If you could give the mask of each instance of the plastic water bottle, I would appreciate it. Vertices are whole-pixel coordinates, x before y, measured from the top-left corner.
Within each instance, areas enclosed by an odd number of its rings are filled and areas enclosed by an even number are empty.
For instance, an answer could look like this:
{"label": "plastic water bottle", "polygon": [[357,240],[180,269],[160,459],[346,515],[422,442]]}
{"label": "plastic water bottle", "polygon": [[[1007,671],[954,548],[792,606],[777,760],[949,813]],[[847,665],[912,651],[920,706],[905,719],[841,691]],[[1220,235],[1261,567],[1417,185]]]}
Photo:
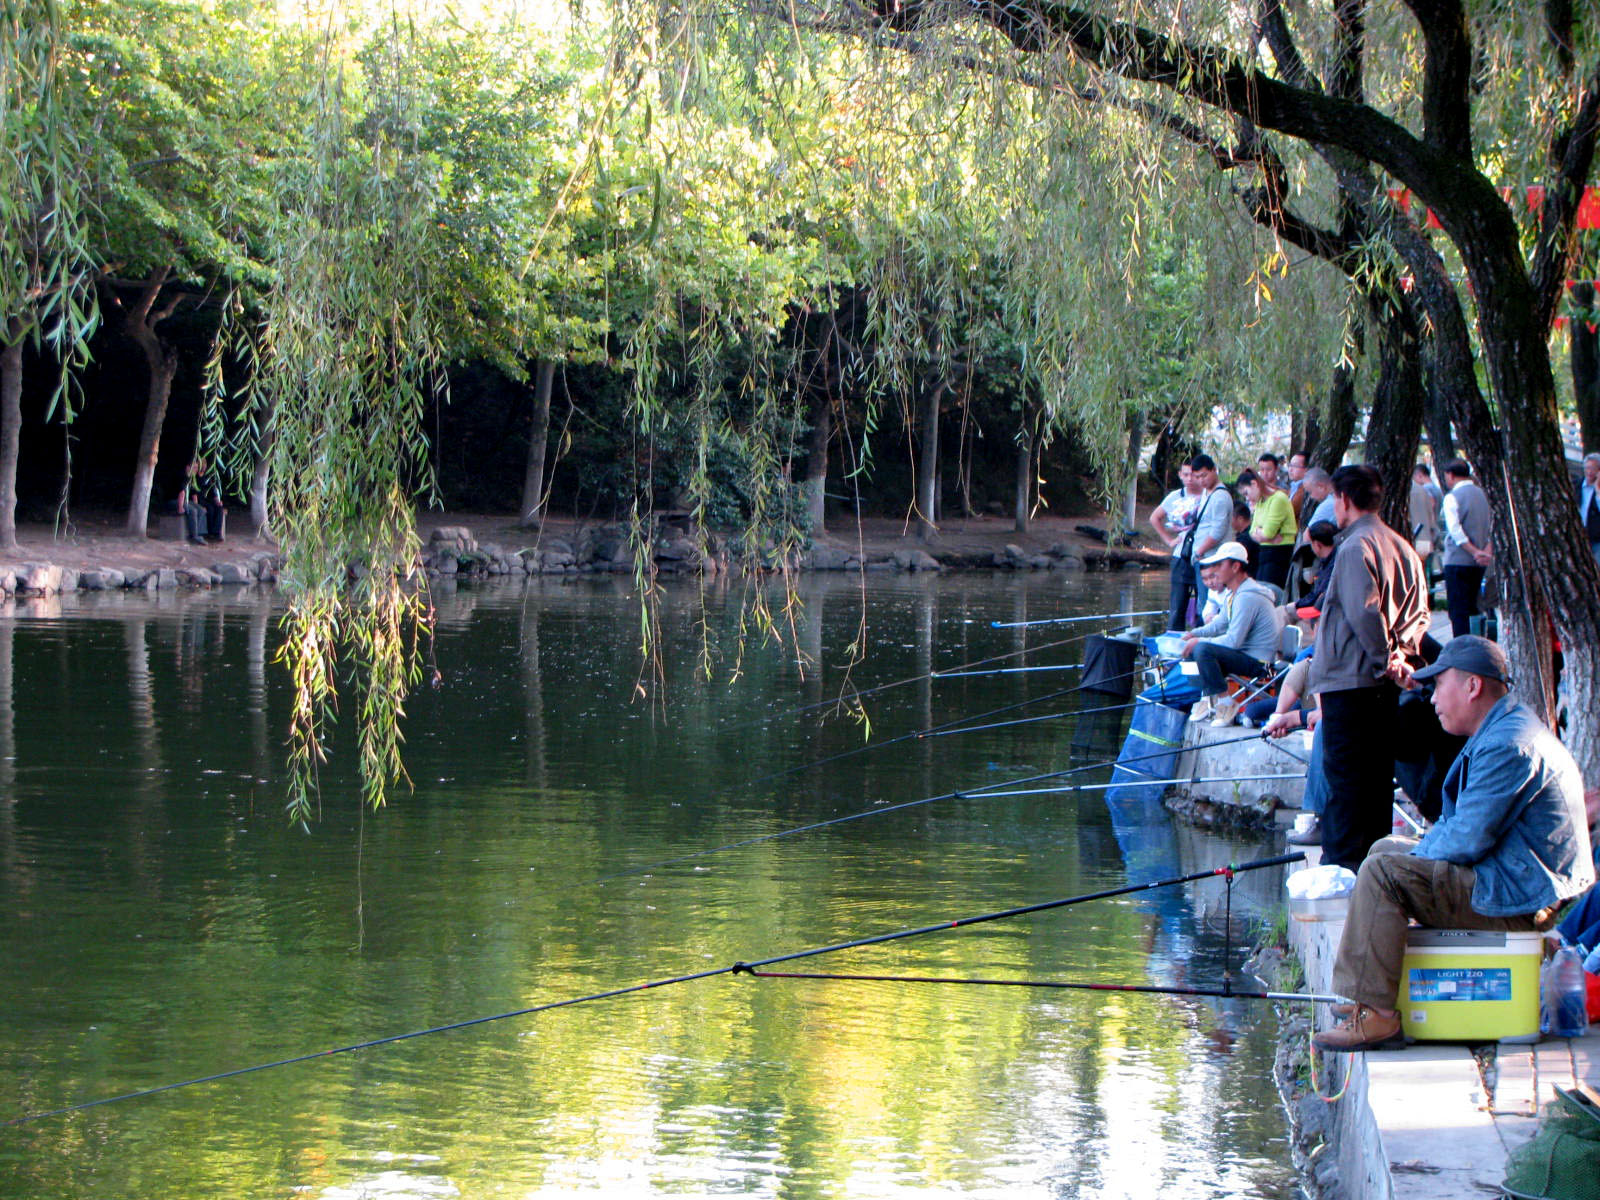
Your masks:
{"label": "plastic water bottle", "polygon": [[1541,972],[1541,1033],[1550,1036],[1569,1038],[1581,1036],[1587,1032],[1586,989],[1582,957],[1573,946],[1564,943],[1546,963]]}

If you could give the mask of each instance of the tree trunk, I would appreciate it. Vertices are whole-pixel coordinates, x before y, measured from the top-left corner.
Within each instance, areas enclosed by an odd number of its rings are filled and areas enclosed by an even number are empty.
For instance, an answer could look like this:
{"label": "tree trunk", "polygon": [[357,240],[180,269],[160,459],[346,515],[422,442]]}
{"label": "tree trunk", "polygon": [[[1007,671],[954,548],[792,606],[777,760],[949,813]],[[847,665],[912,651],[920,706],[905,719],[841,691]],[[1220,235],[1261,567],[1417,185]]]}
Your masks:
{"label": "tree trunk", "polygon": [[1033,476],[1032,433],[1026,420],[1017,442],[1014,508],[1014,528],[1017,533],[1028,533]]}
{"label": "tree trunk", "polygon": [[555,359],[540,359],[538,363],[535,376],[532,429],[528,451],[522,500],[520,525],[529,529],[540,524],[544,495],[545,470],[549,427],[551,394],[557,363]]}
{"label": "tree trunk", "polygon": [[146,363],[148,374],[146,409],[138,449],[126,527],[130,534],[140,537],[147,536],[150,498],[159,452],[160,436],[178,362],[177,352],[157,335],[157,326],[173,312],[181,297],[175,298],[159,311],[155,306],[170,272],[164,267],[151,273],[132,308],[123,310],[123,329],[139,349]]}
{"label": "tree trunk", "polygon": [[1456,457],[1455,446],[1448,401],[1441,387],[1440,380],[1441,373],[1435,361],[1436,351],[1432,343],[1424,345],[1423,367],[1426,390],[1426,406],[1424,414],[1424,427],[1427,433],[1432,460],[1436,467]]}
{"label": "tree trunk", "polygon": [[128,533],[141,537],[148,535],[149,507],[155,470],[159,454],[160,436],[178,362],[175,349],[161,344],[151,331],[147,340],[138,338],[150,370],[145,415],[139,443],[127,522]]}
{"label": "tree trunk", "polygon": [[1353,435],[1356,415],[1355,384],[1355,368],[1351,362],[1339,362],[1333,368],[1326,409],[1320,420],[1309,464],[1331,472],[1341,464]]}
{"label": "tree trunk", "polygon": [[1121,508],[1119,533],[1136,528],[1139,471],[1138,467],[1146,421],[1143,411],[1134,411],[1129,413],[1128,428],[1128,477]]}
{"label": "tree trunk", "polygon": [[946,383],[942,378],[927,394],[922,417],[923,431],[921,439],[917,503],[918,515],[918,538],[925,543],[937,537],[936,504],[938,486],[939,414]]}
{"label": "tree trunk", "polygon": [[819,397],[813,407],[804,488],[811,536],[817,537],[825,534],[826,489],[828,476],[829,448],[832,431],[832,412],[831,397],[825,393]]}
{"label": "tree trunk", "polygon": [[1583,453],[1600,451],[1600,338],[1595,323],[1600,316],[1594,309],[1595,289],[1590,281],[1574,284],[1572,291],[1573,301],[1581,310],[1570,322],[1570,359],[1572,379]]}
{"label": "tree trunk", "polygon": [[16,549],[16,478],[20,443],[23,358],[22,333],[25,323],[14,317],[7,326],[5,347],[0,352],[0,549]]}
{"label": "tree trunk", "polygon": [[250,487],[250,511],[254,538],[260,539],[269,534],[269,496],[272,450],[276,434],[275,417],[275,401],[273,407],[261,414],[260,429]]}
{"label": "tree trunk", "polygon": [[1399,297],[1369,296],[1368,312],[1377,341],[1378,376],[1364,446],[1364,462],[1378,470],[1384,486],[1382,520],[1407,540],[1411,540],[1410,505],[1411,476],[1415,463],[1426,400],[1419,353],[1418,325],[1409,302]]}

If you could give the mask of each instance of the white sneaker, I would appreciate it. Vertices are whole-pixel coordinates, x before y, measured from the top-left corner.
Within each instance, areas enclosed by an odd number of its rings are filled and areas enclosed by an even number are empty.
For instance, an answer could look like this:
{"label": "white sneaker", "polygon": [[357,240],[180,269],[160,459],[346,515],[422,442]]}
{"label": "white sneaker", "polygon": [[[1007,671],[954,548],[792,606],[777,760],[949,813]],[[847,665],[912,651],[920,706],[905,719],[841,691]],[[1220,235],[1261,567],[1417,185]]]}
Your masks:
{"label": "white sneaker", "polygon": [[1214,706],[1214,713],[1211,723],[1212,727],[1220,728],[1230,726],[1233,722],[1239,708],[1238,702],[1228,699],[1217,702]]}
{"label": "white sneaker", "polygon": [[1191,723],[1197,723],[1213,716],[1215,710],[1213,698],[1205,695],[1191,709],[1188,719]]}

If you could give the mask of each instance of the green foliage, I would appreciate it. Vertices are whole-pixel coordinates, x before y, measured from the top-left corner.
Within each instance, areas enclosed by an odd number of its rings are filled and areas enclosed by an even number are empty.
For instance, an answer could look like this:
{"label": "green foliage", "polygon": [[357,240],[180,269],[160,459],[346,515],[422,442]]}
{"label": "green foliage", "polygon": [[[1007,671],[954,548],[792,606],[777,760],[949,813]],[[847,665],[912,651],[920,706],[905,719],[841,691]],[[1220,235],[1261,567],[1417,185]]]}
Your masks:
{"label": "green foliage", "polygon": [[0,341],[9,346],[25,337],[50,346],[63,365],[55,400],[67,395],[67,367],[84,362],[89,339],[98,321],[88,270],[91,258],[86,224],[91,204],[84,169],[83,114],[62,82],[64,22],[56,0],[6,0],[0,7]]}

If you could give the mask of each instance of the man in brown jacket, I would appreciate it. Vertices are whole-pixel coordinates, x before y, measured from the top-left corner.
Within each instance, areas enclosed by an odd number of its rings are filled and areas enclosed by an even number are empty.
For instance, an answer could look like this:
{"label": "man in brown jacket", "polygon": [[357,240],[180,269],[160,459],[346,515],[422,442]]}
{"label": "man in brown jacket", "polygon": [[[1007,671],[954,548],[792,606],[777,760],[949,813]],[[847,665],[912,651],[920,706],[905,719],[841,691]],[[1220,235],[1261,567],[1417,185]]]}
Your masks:
{"label": "man in brown jacket", "polygon": [[1318,629],[1309,689],[1320,696],[1323,727],[1323,763],[1329,798],[1322,820],[1324,862],[1356,870],[1373,842],[1390,834],[1399,686],[1408,679],[1429,622],[1428,596],[1421,562],[1410,545],[1379,519],[1384,484],[1377,471],[1369,466],[1346,466],[1333,473],[1335,513],[1340,528]]}

